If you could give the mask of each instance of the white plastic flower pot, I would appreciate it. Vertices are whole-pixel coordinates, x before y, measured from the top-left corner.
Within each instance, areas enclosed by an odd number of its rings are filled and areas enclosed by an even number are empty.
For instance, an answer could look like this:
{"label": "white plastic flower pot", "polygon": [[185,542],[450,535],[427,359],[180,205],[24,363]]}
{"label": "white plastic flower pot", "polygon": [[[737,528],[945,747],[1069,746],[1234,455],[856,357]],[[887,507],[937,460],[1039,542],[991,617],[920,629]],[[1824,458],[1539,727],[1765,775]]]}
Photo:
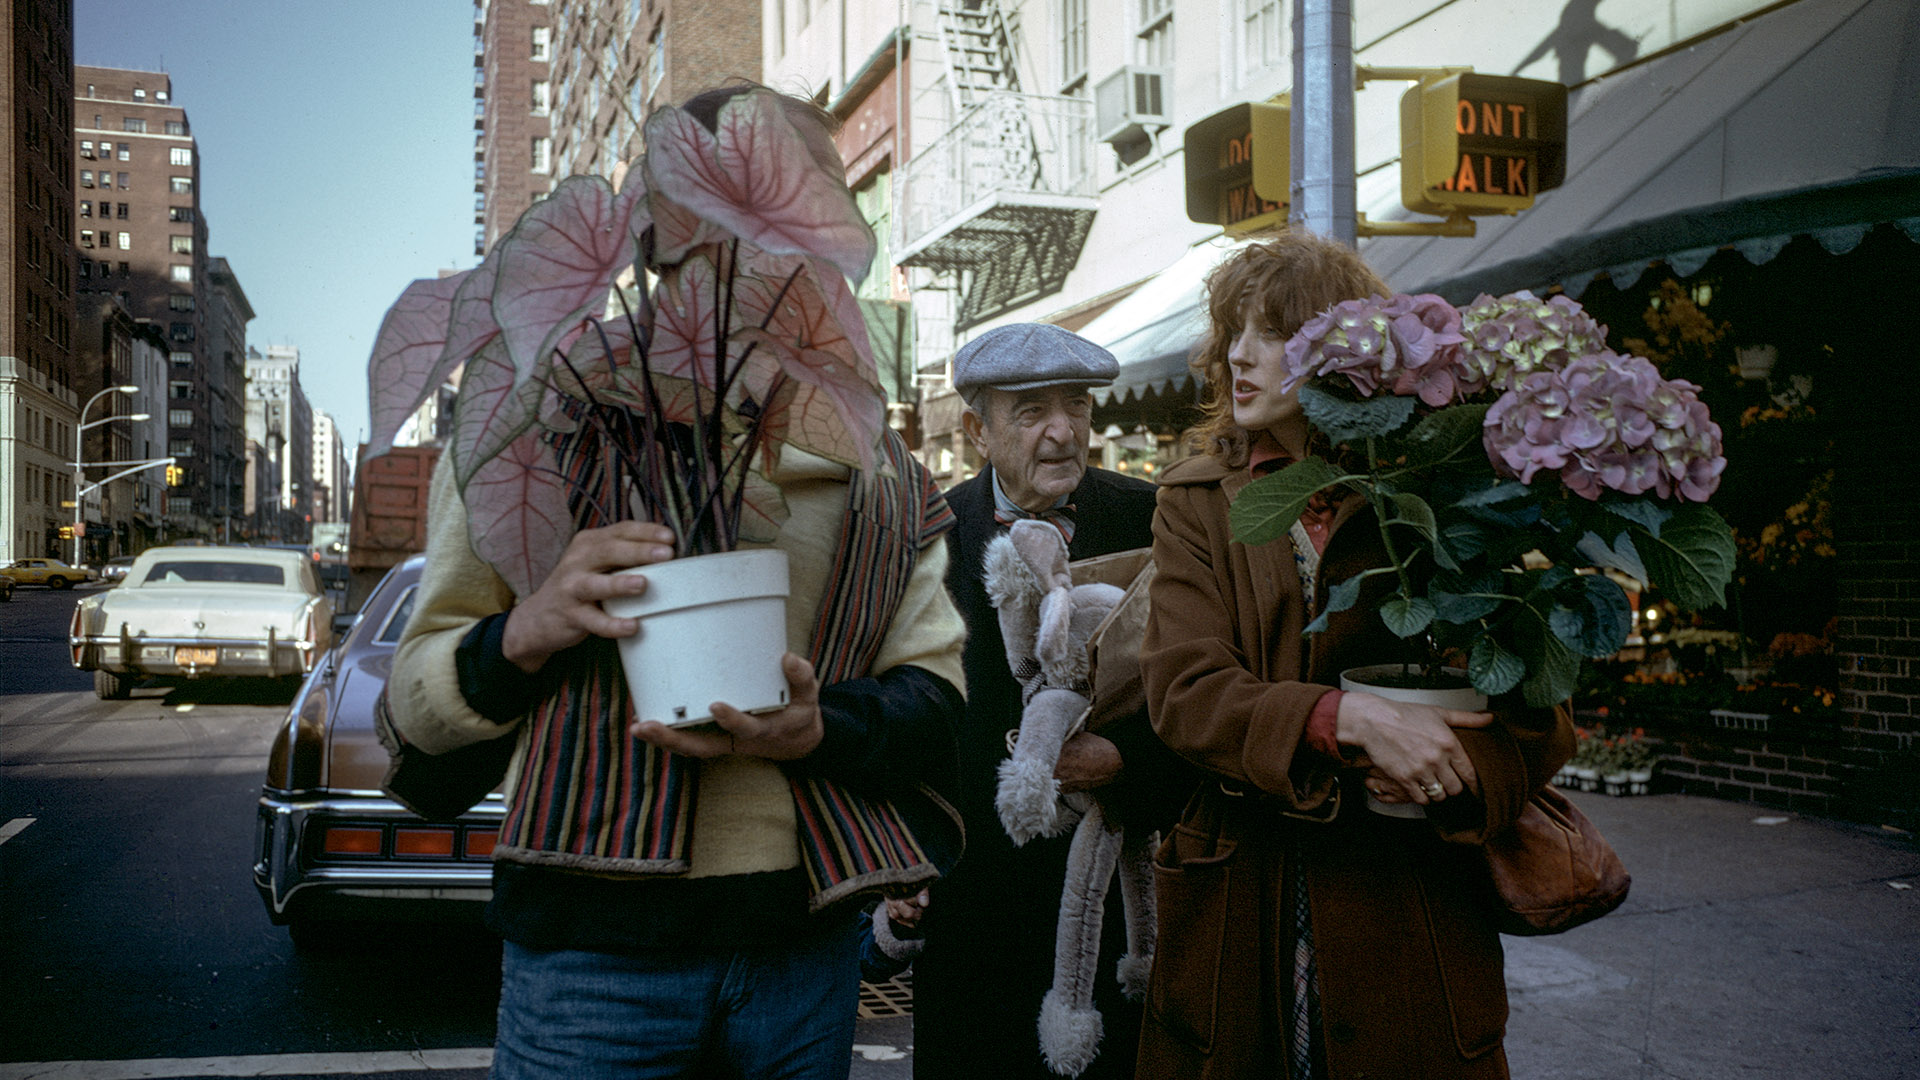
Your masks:
{"label": "white plastic flower pot", "polygon": [[[1407,669],[1398,663],[1351,668],[1341,672],[1341,689],[1350,692],[1367,692],[1389,700],[1469,711],[1485,711],[1488,704],[1486,696],[1468,684],[1465,671],[1454,668],[1442,669],[1443,674],[1456,677],[1462,686],[1437,688],[1384,685],[1384,681],[1404,673]],[[1414,803],[1383,803],[1369,793],[1367,797],[1367,809],[1386,816],[1416,818],[1425,817],[1425,809]]]}
{"label": "white plastic flower pot", "polygon": [[678,727],[711,721],[711,704],[720,702],[745,712],[774,710],[787,704],[787,683],[780,661],[787,650],[786,605],[789,592],[789,568],[786,553],[776,550],[749,550],[688,557],[622,571],[644,575],[648,584],[643,595],[605,600],[602,607],[614,616],[640,618],[640,632],[618,642],[636,718]]}

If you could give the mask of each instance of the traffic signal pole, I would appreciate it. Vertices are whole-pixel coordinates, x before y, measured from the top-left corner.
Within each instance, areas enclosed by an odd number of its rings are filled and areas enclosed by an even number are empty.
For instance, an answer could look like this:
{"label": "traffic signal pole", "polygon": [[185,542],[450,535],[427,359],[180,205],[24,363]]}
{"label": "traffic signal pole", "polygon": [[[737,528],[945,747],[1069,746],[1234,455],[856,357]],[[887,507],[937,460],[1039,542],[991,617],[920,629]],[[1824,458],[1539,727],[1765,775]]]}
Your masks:
{"label": "traffic signal pole", "polygon": [[1354,111],[1353,0],[1292,0],[1293,71],[1291,142],[1290,224],[1353,246],[1357,238]]}

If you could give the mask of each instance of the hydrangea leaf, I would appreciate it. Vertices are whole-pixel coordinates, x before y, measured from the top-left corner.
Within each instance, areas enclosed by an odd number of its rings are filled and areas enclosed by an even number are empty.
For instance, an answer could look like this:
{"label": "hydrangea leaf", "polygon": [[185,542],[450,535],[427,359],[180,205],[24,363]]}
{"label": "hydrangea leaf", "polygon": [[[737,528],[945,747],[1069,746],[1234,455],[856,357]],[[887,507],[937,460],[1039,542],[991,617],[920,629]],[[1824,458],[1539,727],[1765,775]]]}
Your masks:
{"label": "hydrangea leaf", "polygon": [[1278,471],[1249,483],[1234,500],[1229,512],[1229,521],[1234,538],[1248,546],[1268,543],[1286,533],[1305,510],[1312,495],[1349,478],[1321,458],[1309,456]]}
{"label": "hydrangea leaf", "polygon": [[409,285],[384,316],[368,364],[369,405],[373,428],[368,451],[369,458],[387,453],[399,428],[451,374],[452,364],[442,363],[454,297],[472,270],[446,277],[416,280]]}
{"label": "hydrangea leaf", "polygon": [[1480,404],[1463,404],[1446,408],[1422,417],[1407,434],[1405,441],[1410,466],[1419,467],[1434,464],[1447,459],[1470,445],[1481,442],[1485,416],[1489,406]]}
{"label": "hydrangea leaf", "polygon": [[[1580,667],[1580,657],[1555,634],[1550,632],[1521,634],[1518,646],[1527,668],[1527,675],[1522,683],[1523,698],[1528,705],[1536,707],[1549,707],[1564,701],[1572,695],[1576,686]],[[1531,613],[1522,613],[1522,618],[1537,617],[1543,621],[1547,618],[1536,610]]]}
{"label": "hydrangea leaf", "polygon": [[1412,492],[1393,492],[1390,497],[1395,507],[1395,523],[1405,524],[1416,529],[1428,540],[1436,563],[1444,569],[1453,570],[1459,569],[1459,565],[1442,542],[1441,535],[1433,510],[1422,497]]}
{"label": "hydrangea leaf", "polygon": [[1673,510],[1650,499],[1642,498],[1604,498],[1599,505],[1607,511],[1640,525],[1656,538],[1660,536],[1662,526],[1672,516]]}
{"label": "hydrangea leaf", "polygon": [[775,93],[754,90],[731,99],[719,109],[713,133],[682,108],[658,109],[645,124],[650,182],[657,193],[772,253],[816,255],[832,263],[855,282],[863,279],[876,251],[876,241],[847,186],[825,129],[803,118],[804,132]]}
{"label": "hydrangea leaf", "polygon": [[1329,588],[1326,606],[1310,624],[1302,632],[1309,635],[1327,630],[1329,615],[1352,608],[1359,600],[1364,579],[1377,571],[1363,571]]}
{"label": "hydrangea leaf", "polygon": [[1580,574],[1553,590],[1557,603],[1550,622],[1551,628],[1571,648],[1585,657],[1597,659],[1613,655],[1622,647],[1631,628],[1632,612],[1625,592],[1612,580],[1600,574]]}
{"label": "hydrangea leaf", "polygon": [[1326,391],[1309,382],[1300,386],[1299,399],[1304,413],[1311,424],[1337,443],[1355,443],[1368,437],[1388,434],[1404,426],[1412,415],[1417,398],[1389,395],[1354,401]]}
{"label": "hydrangea leaf", "polygon": [[1507,650],[1489,634],[1479,637],[1470,651],[1467,669],[1469,678],[1475,689],[1491,697],[1507,693],[1520,684],[1527,671],[1525,662],[1517,655]]}
{"label": "hydrangea leaf", "polygon": [[1650,576],[1647,580],[1680,607],[1695,608],[1725,605],[1725,590],[1732,578],[1736,551],[1731,532],[1718,513],[1706,505],[1685,504],[1676,508],[1657,538],[1641,529],[1633,540]]}
{"label": "hydrangea leaf", "polygon": [[1448,623],[1467,624],[1490,615],[1509,599],[1503,588],[1502,576],[1498,571],[1486,570],[1470,579],[1448,573],[1436,574],[1429,588],[1428,597],[1435,605],[1437,618]]}
{"label": "hydrangea leaf", "polygon": [[550,447],[540,432],[530,431],[513,440],[504,450],[484,463],[464,486],[463,492],[475,554],[490,563],[519,598],[527,597],[550,575],[575,530],[567,506],[566,485],[559,472]]}
{"label": "hydrangea leaf", "polygon": [[1422,632],[1432,623],[1436,612],[1435,605],[1424,597],[1404,597],[1396,595],[1380,605],[1379,612],[1381,619],[1390,630],[1399,637],[1406,638]]}
{"label": "hydrangea leaf", "polygon": [[1645,582],[1649,580],[1649,573],[1627,532],[1623,529],[1611,545],[1599,533],[1587,532],[1575,544],[1576,551],[1596,566],[1611,568],[1622,572],[1638,581]]}

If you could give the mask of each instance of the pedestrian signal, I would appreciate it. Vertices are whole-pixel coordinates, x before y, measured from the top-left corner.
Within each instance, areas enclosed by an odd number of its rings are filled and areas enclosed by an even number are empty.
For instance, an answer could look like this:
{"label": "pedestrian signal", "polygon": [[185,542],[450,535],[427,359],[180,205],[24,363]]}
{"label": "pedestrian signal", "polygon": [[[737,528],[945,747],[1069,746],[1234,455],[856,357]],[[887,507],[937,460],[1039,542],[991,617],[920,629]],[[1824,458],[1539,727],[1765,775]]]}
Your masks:
{"label": "pedestrian signal", "polygon": [[1551,81],[1464,73],[1413,87],[1401,99],[1402,163],[1402,204],[1411,211],[1443,216],[1509,214],[1530,208],[1537,193],[1557,187],[1565,180],[1567,87]]}
{"label": "pedestrian signal", "polygon": [[1231,232],[1244,232],[1284,222],[1288,201],[1290,158],[1289,108],[1284,103],[1238,103],[1188,126],[1185,135],[1186,212],[1191,221],[1222,226]]}

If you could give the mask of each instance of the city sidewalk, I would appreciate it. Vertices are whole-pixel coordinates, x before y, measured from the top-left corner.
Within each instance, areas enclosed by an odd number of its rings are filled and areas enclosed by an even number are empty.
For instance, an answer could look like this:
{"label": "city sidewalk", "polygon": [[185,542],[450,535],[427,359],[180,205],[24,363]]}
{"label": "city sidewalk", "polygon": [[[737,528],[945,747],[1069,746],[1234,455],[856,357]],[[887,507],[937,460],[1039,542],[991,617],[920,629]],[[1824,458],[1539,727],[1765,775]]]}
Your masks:
{"label": "city sidewalk", "polygon": [[[1512,1012],[1506,1048],[1516,1080],[1920,1080],[1920,845],[1904,833],[1806,817],[1731,802],[1676,795],[1623,798],[1578,793],[1572,797],[1613,842],[1634,880],[1625,906],[1602,920],[1555,937],[1505,939]],[[861,1021],[855,1080],[897,1080],[911,1075],[911,1029],[905,1018]]]}

